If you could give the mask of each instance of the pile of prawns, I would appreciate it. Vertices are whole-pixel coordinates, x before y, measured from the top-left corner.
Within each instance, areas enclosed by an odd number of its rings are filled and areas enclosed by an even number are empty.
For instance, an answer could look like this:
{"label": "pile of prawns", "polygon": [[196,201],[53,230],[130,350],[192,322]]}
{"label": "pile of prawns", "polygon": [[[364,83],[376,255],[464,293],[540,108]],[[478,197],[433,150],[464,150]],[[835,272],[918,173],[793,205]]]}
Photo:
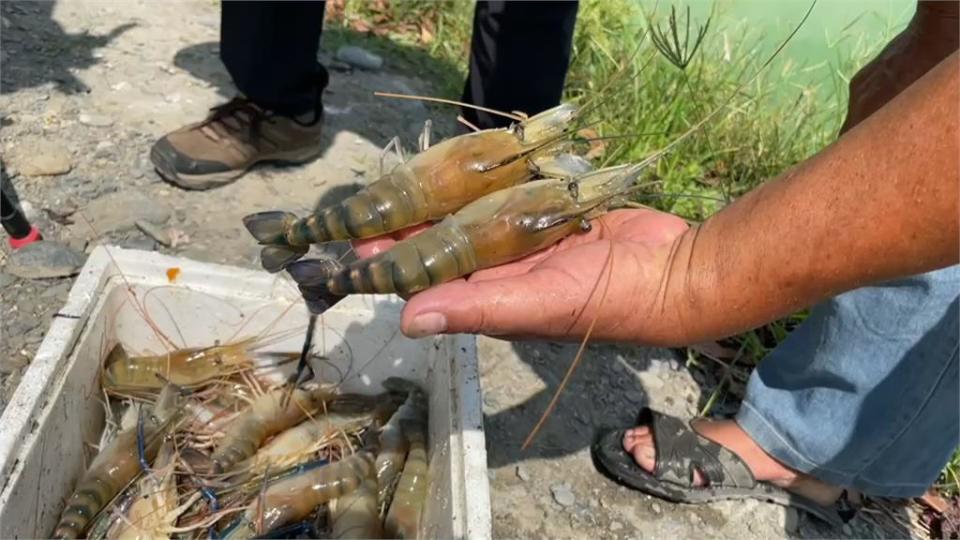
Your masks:
{"label": "pile of prawns", "polygon": [[133,356],[119,343],[108,352],[99,371],[100,388],[111,402],[128,403],[116,430],[105,430],[97,455],[78,480],[59,517],[51,538],[143,539],[166,538],[417,538],[428,485],[428,396],[417,383],[398,377],[386,378],[378,394],[347,393],[336,384],[311,381],[293,386],[270,372],[279,364],[295,359],[299,354],[270,353],[283,358],[275,365],[257,363],[252,353],[269,341],[260,335],[210,347],[178,348],[160,355]]}

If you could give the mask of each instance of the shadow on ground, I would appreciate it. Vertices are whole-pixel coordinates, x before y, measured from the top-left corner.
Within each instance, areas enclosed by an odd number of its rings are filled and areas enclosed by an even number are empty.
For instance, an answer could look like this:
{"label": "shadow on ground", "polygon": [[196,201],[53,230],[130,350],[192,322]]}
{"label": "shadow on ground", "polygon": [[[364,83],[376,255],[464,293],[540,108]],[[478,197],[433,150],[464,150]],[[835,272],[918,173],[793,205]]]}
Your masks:
{"label": "shadow on ground", "polygon": [[2,37],[0,41],[3,68],[0,74],[0,94],[12,93],[22,89],[45,85],[52,82],[58,91],[68,94],[88,92],[89,88],[72,74],[71,70],[86,69],[99,62],[94,53],[97,49],[108,47],[113,40],[137,24],[128,23],[117,26],[107,33],[96,35],[87,33],[69,34],[51,17],[56,1],[5,1],[0,3],[0,12],[3,18]]}
{"label": "shadow on ground", "polygon": [[[485,428],[488,432],[488,459],[490,468],[497,468],[530,459],[560,457],[576,453],[590,446],[600,430],[625,427],[631,424],[643,406],[672,409],[685,406],[677,400],[697,401],[697,395],[668,397],[665,403],[651,402],[651,389],[646,389],[636,374],[649,369],[652,363],[681,366],[682,360],[676,352],[663,349],[650,349],[598,344],[587,347],[584,357],[558,400],[554,409],[527,450],[521,450],[524,441],[547,408],[577,351],[579,345],[548,342],[516,342],[511,345],[521,361],[531,369],[546,387],[522,403],[485,418]],[[497,369],[496,365],[484,369]]]}

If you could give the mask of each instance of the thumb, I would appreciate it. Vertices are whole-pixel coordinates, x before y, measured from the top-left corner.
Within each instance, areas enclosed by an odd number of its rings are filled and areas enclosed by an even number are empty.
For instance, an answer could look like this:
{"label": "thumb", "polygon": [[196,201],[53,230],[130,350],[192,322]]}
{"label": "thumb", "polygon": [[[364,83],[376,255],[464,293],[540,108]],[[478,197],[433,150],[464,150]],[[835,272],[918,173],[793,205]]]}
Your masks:
{"label": "thumb", "polygon": [[416,338],[445,333],[470,333],[494,336],[520,335],[559,336],[567,332],[571,318],[579,311],[574,294],[564,292],[579,289],[566,283],[571,278],[559,272],[534,271],[516,276],[473,282],[458,280],[429,289],[412,297],[404,307],[401,320],[401,330],[407,337]]}

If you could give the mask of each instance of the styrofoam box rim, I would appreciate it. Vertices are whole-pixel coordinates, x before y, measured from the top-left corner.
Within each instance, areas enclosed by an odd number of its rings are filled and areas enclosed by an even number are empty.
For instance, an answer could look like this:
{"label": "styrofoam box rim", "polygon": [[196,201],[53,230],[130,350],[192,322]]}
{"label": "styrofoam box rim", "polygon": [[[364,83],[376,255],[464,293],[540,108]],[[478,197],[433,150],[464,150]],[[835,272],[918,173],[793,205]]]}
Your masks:
{"label": "styrofoam box rim", "polygon": [[[261,300],[294,299],[289,284],[281,286],[281,276],[243,268],[203,262],[146,251],[126,249],[115,246],[98,246],[93,250],[79,274],[62,309],[56,313],[46,335],[0,419],[0,510],[6,499],[11,478],[20,472],[16,470],[22,452],[30,451],[36,438],[33,424],[43,417],[50,400],[48,393],[77,343],[100,296],[107,285],[118,277],[134,285],[169,285],[165,275],[166,268],[176,267],[181,270],[177,283],[197,291],[217,295],[231,295]],[[475,338],[466,334],[433,338],[439,340],[454,340],[456,352],[453,371],[456,411],[463,431],[451,437],[451,465],[457,489],[455,511],[465,538],[491,538],[490,495]],[[362,296],[360,300],[337,307],[340,311],[369,310],[374,297]],[[400,304],[399,298],[393,296],[390,300]]]}

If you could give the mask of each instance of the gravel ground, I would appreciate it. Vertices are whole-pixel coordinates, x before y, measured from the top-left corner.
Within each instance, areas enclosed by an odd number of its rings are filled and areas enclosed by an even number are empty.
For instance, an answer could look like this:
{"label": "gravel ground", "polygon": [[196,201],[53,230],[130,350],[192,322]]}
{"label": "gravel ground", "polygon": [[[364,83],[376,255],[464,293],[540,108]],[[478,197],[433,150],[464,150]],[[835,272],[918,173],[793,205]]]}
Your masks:
{"label": "gravel ground", "polygon": [[[374,97],[373,90],[430,94],[430,83],[401,70],[387,57],[382,71],[335,71],[326,103],[328,116],[323,157],[308,165],[294,168],[258,168],[235,183],[209,192],[185,192],[161,181],[148,162],[149,147],[159,135],[204,116],[206,110],[234,92],[218,57],[219,12],[216,1],[184,1],[162,7],[153,2],[126,0],[122,2],[3,2],[0,56],[2,75],[0,151],[26,211],[48,240],[59,242],[63,251],[37,265],[3,247],[0,280],[3,342],[0,346],[0,411],[8,400],[73,282],[70,277],[41,277],[69,272],[95,244],[105,242],[181,255],[199,260],[257,268],[257,249],[241,225],[240,217],[253,211],[280,208],[303,213],[320,197],[329,202],[345,195],[377,170],[380,149],[396,134],[412,149],[424,120],[432,117],[439,137],[451,133],[451,110],[429,109],[418,102]],[[642,404],[687,417],[694,415],[717,382],[713,373],[687,370],[674,351],[593,345],[554,413],[530,449],[521,452],[520,444],[543,412],[577,347],[550,343],[510,343],[480,337],[479,343],[493,505],[494,535],[499,538],[569,537],[640,538],[711,537],[733,538],[828,537],[876,538],[908,536],[887,515],[871,514],[840,530],[829,530],[802,513],[759,502],[718,503],[700,506],[673,505],[618,487],[595,471],[587,449],[598,428],[629,424]],[[732,414],[733,406],[720,406],[718,412]],[[323,50],[320,58],[330,60],[334,51]]]}

